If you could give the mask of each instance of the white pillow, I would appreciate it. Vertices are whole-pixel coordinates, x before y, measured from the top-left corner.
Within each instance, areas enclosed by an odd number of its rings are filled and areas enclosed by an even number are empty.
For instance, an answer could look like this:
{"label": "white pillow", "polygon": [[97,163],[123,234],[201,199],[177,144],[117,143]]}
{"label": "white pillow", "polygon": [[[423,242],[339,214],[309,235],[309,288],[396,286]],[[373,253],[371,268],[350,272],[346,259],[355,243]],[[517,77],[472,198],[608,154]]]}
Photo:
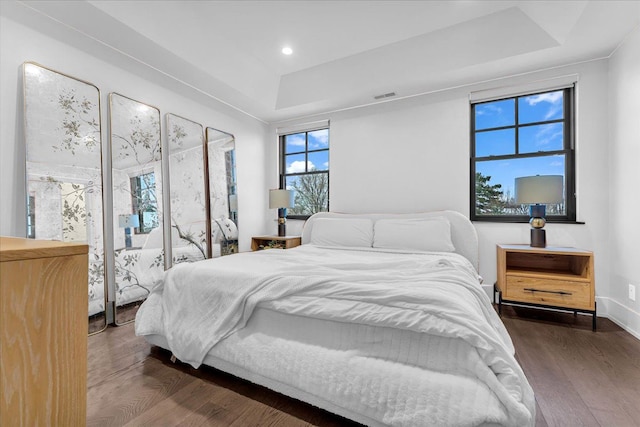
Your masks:
{"label": "white pillow", "polygon": [[450,222],[445,218],[439,217],[424,219],[383,219],[376,221],[374,228],[373,248],[398,249],[425,251],[448,252],[456,251],[451,239]]}
{"label": "white pillow", "polygon": [[315,245],[324,246],[368,247],[372,247],[373,237],[373,220],[366,218],[352,218],[348,219],[338,218],[321,218],[314,221],[310,242]]}
{"label": "white pillow", "polygon": [[233,221],[228,218],[223,217],[213,219],[211,227],[212,225],[213,242],[218,242],[222,240],[233,240],[238,239],[238,229],[236,225]]}
{"label": "white pillow", "polygon": [[154,228],[149,232],[145,241],[142,247],[144,249],[155,249],[159,248],[162,249],[164,245],[162,224],[158,225],[160,226]]}

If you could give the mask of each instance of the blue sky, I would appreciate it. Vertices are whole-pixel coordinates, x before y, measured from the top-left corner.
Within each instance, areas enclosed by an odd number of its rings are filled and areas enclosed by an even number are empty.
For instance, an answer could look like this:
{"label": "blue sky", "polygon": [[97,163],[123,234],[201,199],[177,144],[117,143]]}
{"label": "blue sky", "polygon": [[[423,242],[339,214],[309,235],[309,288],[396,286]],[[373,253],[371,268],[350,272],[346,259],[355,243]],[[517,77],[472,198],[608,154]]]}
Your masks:
{"label": "blue sky", "polygon": [[[290,153],[303,152],[299,154],[286,155],[286,169],[287,173],[305,172],[305,133],[286,135],[285,152]],[[329,136],[328,129],[313,131],[308,133],[308,150],[327,150],[329,147]],[[327,170],[329,167],[329,151],[310,152],[307,164],[308,170],[314,169],[317,170]]]}
{"label": "blue sky", "polygon": [[[535,175],[564,175],[564,155],[517,159],[480,161],[476,163],[476,171],[491,177],[491,184],[502,184],[502,192],[514,195],[515,177]],[[519,125],[563,118],[563,90],[518,98]],[[563,123],[550,123],[520,128],[519,143],[519,154],[544,151],[563,150]],[[476,105],[476,130],[489,129],[515,125],[515,99],[510,99]],[[502,155],[515,154],[515,129],[509,129],[481,132],[476,134],[476,156],[481,157],[493,155]]]}

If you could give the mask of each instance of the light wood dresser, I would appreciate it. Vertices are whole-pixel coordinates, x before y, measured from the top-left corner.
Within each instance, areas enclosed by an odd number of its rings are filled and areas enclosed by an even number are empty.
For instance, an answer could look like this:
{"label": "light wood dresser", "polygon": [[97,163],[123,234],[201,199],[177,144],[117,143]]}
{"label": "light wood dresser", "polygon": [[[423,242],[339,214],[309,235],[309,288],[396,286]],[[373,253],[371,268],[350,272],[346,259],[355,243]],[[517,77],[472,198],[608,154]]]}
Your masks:
{"label": "light wood dresser", "polygon": [[0,426],[82,426],[86,424],[87,368],[88,268],[88,245],[80,244],[4,237],[0,237]]}
{"label": "light wood dresser", "polygon": [[596,330],[596,312],[593,252],[576,248],[556,247],[537,248],[526,245],[497,245],[497,281],[496,286],[499,298],[499,312],[503,302],[557,309],[588,313],[592,315],[592,329]]}

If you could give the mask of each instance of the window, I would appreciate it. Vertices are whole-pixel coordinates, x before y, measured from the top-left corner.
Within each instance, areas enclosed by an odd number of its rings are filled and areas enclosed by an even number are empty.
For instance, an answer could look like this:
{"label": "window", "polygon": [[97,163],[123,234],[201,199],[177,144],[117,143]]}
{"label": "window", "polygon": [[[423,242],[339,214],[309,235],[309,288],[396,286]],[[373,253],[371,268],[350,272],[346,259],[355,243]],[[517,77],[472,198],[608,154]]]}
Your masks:
{"label": "window", "polygon": [[573,88],[563,89],[471,104],[471,220],[521,221],[529,219],[528,205],[518,205],[515,200],[515,178],[538,175],[562,175],[564,183],[563,203],[547,206],[547,220],[552,221],[575,221],[576,215],[573,135],[574,131],[573,108]]}
{"label": "window", "polygon": [[225,152],[225,165],[227,189],[229,208],[229,218],[237,224],[238,219],[237,214],[237,190],[236,167],[236,162],[235,149],[232,149]]}
{"label": "window", "polygon": [[155,176],[154,172],[151,172],[131,178],[131,184],[133,212],[139,216],[140,227],[134,229],[136,234],[147,234],[153,229],[159,226],[156,191]]}
{"label": "window", "polygon": [[316,130],[280,135],[280,166],[281,188],[295,190],[294,207],[288,210],[288,218],[305,219],[315,213],[329,210],[329,128],[324,128]]}
{"label": "window", "polygon": [[35,212],[36,211],[35,204],[35,194],[29,194],[27,201],[27,234],[27,238],[36,239],[36,231],[35,227],[36,223]]}

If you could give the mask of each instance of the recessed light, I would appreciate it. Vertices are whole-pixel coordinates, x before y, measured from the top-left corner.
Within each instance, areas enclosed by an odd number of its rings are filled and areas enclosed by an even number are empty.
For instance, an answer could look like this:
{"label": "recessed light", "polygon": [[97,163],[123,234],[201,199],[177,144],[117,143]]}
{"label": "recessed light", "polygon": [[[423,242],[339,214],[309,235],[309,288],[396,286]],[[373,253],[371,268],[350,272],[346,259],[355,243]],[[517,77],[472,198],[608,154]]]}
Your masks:
{"label": "recessed light", "polygon": [[293,52],[292,48],[288,47],[283,47],[282,49],[282,53],[285,55],[291,55]]}

